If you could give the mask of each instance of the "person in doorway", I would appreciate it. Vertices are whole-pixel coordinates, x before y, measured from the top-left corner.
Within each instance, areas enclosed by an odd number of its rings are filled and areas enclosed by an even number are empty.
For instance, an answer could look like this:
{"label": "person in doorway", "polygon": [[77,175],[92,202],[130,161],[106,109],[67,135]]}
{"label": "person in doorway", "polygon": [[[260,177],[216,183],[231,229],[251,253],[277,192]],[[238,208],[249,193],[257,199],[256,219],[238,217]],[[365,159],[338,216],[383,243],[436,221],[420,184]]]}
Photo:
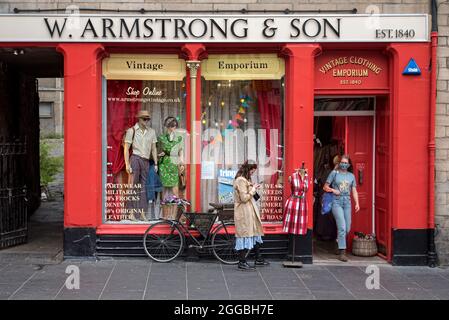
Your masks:
{"label": "person in doorway", "polygon": [[[238,268],[242,270],[254,270],[255,266],[264,266],[270,264],[261,256],[260,247],[262,243],[263,229],[258,207],[254,197],[261,185],[251,183],[251,177],[257,169],[257,164],[246,161],[240,168],[235,176],[234,185],[234,210],[235,230],[236,244],[235,248],[239,253],[239,259]],[[256,258],[254,267],[247,264],[247,258],[249,251],[254,248]]]}
{"label": "person in doorway", "polygon": [[353,174],[348,171],[350,164],[350,159],[348,155],[344,155],[340,157],[340,161],[337,169],[333,170],[329,175],[323,188],[325,192],[332,192],[334,195],[334,199],[332,205],[332,212],[337,224],[338,259],[344,262],[348,261],[346,254],[346,238],[351,226],[351,199],[350,195],[351,191],[355,202],[355,213],[360,210],[355,178]]}

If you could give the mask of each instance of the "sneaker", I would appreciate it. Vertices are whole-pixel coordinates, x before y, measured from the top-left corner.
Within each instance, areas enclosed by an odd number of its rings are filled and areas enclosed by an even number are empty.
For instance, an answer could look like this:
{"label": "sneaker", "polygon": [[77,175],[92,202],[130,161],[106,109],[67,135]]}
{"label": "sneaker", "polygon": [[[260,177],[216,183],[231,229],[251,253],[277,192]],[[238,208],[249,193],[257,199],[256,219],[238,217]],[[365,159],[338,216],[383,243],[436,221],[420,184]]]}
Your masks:
{"label": "sneaker", "polygon": [[266,266],[270,264],[269,262],[264,259],[256,259],[254,265],[257,266]]}
{"label": "sneaker", "polygon": [[238,269],[239,269],[243,271],[254,271],[255,269],[255,267],[250,266],[246,261],[244,262],[239,262],[238,265]]}

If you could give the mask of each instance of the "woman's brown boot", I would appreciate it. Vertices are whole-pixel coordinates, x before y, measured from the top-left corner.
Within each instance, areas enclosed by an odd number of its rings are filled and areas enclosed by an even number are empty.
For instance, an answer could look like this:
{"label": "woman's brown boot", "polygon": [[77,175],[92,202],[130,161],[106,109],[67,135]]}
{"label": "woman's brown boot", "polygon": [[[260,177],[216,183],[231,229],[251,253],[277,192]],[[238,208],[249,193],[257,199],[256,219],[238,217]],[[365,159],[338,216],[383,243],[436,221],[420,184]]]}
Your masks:
{"label": "woman's brown boot", "polygon": [[338,261],[339,260],[343,262],[347,262],[348,260],[348,259],[346,255],[346,250],[344,249],[340,249],[340,253],[338,257]]}

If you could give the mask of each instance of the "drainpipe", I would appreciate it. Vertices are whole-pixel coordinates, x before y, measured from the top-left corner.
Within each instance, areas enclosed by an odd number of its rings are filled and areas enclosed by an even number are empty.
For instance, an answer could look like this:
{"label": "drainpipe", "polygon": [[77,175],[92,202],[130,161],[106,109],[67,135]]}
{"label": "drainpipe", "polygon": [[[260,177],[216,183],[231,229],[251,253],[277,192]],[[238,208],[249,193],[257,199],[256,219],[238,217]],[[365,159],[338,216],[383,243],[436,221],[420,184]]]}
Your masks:
{"label": "drainpipe", "polygon": [[428,158],[429,166],[429,182],[428,213],[429,211],[428,220],[428,230],[429,234],[428,239],[428,266],[432,268],[436,266],[437,260],[437,256],[435,246],[435,201],[434,203],[435,195],[435,162],[435,120],[436,98],[436,79],[437,57],[438,35],[437,6],[436,0],[432,0],[431,3],[432,28],[431,35],[431,55],[430,70],[431,74],[430,93],[430,106],[429,129]]}

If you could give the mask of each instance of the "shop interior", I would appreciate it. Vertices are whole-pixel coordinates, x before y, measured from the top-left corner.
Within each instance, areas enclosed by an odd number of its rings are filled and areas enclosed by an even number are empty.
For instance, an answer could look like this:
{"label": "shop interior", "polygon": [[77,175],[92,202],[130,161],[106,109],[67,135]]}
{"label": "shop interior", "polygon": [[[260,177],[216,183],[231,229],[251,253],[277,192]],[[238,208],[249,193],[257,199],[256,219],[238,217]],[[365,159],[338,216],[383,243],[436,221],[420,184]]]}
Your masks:
{"label": "shop interior", "polygon": [[337,230],[335,220],[332,213],[321,215],[321,199],[324,192],[323,187],[328,176],[334,167],[339,155],[344,153],[345,147],[344,134],[345,128],[344,117],[320,116],[314,117],[314,193],[313,216],[314,225],[313,228],[314,254],[315,257],[326,256],[332,254],[336,247]]}

